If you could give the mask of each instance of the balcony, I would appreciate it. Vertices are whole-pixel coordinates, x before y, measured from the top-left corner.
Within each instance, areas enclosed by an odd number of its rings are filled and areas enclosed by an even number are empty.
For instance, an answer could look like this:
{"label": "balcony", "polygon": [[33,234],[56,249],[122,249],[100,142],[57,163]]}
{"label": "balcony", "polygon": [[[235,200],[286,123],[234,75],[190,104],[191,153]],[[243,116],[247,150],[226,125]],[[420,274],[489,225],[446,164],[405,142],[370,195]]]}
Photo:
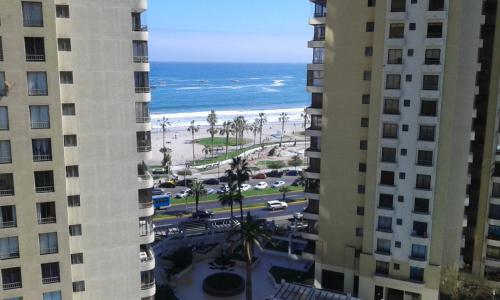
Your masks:
{"label": "balcony", "polygon": [[26,61],[31,62],[41,62],[45,61],[45,54],[26,54]]}
{"label": "balcony", "polygon": [[40,248],[40,255],[45,255],[58,253],[58,247],[56,246],[52,247],[46,247]]}
{"label": "balcony", "polygon": [[37,171],[34,173],[35,179],[35,189],[37,193],[46,193],[53,192],[55,191],[54,186],[53,171]]}
{"label": "balcony", "polygon": [[146,32],[148,31],[148,27],[147,25],[137,24],[133,24],[132,27],[132,31],[139,32]]}
{"label": "balcony", "polygon": [[45,284],[50,284],[60,282],[60,276],[51,276],[53,277],[48,277],[42,278],[42,283]]}
{"label": "balcony", "polygon": [[138,132],[136,133],[137,141],[137,151],[140,152],[150,152],[151,150],[151,132],[149,131],[145,131],[147,132]]}
{"label": "balcony", "polygon": [[150,93],[150,87],[148,86],[136,86],[135,89],[135,93]]}
{"label": "balcony", "polygon": [[388,233],[392,233],[393,231],[391,227],[386,227],[378,226],[376,230],[379,232]]}
{"label": "balcony", "polygon": [[22,283],[20,282],[9,282],[7,283],[3,283],[3,290],[8,290],[22,288]]}
{"label": "balcony", "polygon": [[53,192],[55,191],[54,186],[37,186],[36,188],[36,192],[39,193],[48,193]]}
{"label": "balcony", "polygon": [[136,123],[149,123],[151,121],[151,117],[149,116],[136,116]]}
{"label": "balcony", "polygon": [[17,227],[17,221],[15,220],[11,220],[7,221],[4,221],[0,222],[0,228],[10,228]]}
{"label": "balcony", "polygon": [[417,231],[413,230],[411,234],[411,237],[421,238],[424,239],[428,239],[428,235],[427,232],[419,231]]}
{"label": "balcony", "polygon": [[132,12],[131,16],[132,18],[132,31],[140,32],[144,32],[148,31],[148,27],[147,26],[142,24],[142,13],[144,12]]}
{"label": "balcony", "polygon": [[14,194],[14,187],[13,174],[9,173],[3,173],[5,174],[0,174],[0,196],[13,196]]}
{"label": "balcony", "polygon": [[46,89],[40,89],[32,88],[31,90],[30,88],[28,92],[29,96],[47,96],[48,94],[48,90]]}
{"label": "balcony", "polygon": [[0,254],[0,260],[2,260],[15,259],[20,257],[20,255],[19,251],[13,251],[8,253],[2,254]]}
{"label": "balcony", "polygon": [[50,127],[50,122],[48,121],[43,121],[33,122],[32,120],[31,124],[31,128],[34,129],[49,129]]}
{"label": "balcony", "polygon": [[141,290],[144,290],[153,288],[155,286],[155,282],[153,281],[151,282],[141,282]]}
{"label": "balcony", "polygon": [[38,218],[38,224],[47,224],[56,223],[56,217],[46,217],[42,218]]}
{"label": "balcony", "polygon": [[390,249],[377,249],[375,252],[376,254],[386,256],[390,256],[391,254]]}

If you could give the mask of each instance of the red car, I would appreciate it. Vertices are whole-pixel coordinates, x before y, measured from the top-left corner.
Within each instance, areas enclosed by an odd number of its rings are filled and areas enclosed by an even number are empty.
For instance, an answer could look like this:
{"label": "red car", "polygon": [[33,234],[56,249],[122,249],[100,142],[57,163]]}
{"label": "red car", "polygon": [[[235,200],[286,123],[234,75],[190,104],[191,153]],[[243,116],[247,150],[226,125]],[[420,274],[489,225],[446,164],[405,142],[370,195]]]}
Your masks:
{"label": "red car", "polygon": [[258,173],[254,175],[253,178],[254,179],[265,179],[267,178],[266,174],[262,173]]}

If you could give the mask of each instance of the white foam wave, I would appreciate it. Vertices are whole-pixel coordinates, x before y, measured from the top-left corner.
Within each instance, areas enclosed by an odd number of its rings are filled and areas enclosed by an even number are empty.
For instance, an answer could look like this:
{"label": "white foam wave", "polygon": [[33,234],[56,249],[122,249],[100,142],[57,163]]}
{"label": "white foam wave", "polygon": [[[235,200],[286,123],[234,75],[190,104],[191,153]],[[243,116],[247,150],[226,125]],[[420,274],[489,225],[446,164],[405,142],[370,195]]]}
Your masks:
{"label": "white foam wave", "polygon": [[204,87],[183,87],[179,88],[176,88],[176,90],[199,90],[203,88]]}

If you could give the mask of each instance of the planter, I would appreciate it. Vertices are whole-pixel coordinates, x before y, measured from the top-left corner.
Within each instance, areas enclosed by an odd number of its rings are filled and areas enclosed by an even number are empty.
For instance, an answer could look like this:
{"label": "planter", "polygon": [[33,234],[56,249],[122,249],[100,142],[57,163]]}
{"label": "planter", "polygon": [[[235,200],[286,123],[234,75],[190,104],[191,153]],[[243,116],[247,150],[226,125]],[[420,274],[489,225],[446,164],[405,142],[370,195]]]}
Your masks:
{"label": "planter", "polygon": [[237,296],[243,292],[245,288],[245,281],[242,276],[232,273],[227,273],[217,273],[210,275],[204,279],[203,284],[203,291],[208,295],[221,298]]}

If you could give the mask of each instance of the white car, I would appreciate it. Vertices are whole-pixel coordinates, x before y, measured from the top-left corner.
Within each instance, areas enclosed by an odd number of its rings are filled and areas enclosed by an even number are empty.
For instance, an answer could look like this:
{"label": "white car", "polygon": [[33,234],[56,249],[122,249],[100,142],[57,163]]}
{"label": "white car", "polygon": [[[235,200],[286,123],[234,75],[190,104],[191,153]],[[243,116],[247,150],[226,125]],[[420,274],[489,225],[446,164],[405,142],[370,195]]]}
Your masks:
{"label": "white car", "polygon": [[284,181],[277,181],[275,182],[270,186],[273,188],[278,188],[286,184],[285,183]]}
{"label": "white car", "polygon": [[267,208],[270,210],[286,209],[288,206],[286,202],[276,200],[272,200],[267,202]]}
{"label": "white car", "polygon": [[241,186],[240,185],[241,191],[247,191],[251,189],[251,185],[247,184],[243,184]]}
{"label": "white car", "polygon": [[216,190],[212,188],[208,188],[207,190],[206,188],[206,194],[208,195],[215,194],[216,192]]}
{"label": "white car", "polygon": [[180,192],[176,194],[175,193],[175,198],[185,198],[189,196],[191,191],[190,189],[186,189],[186,190]]}
{"label": "white car", "polygon": [[269,185],[265,182],[260,182],[256,184],[254,188],[257,190],[261,190],[267,188],[268,186]]}

